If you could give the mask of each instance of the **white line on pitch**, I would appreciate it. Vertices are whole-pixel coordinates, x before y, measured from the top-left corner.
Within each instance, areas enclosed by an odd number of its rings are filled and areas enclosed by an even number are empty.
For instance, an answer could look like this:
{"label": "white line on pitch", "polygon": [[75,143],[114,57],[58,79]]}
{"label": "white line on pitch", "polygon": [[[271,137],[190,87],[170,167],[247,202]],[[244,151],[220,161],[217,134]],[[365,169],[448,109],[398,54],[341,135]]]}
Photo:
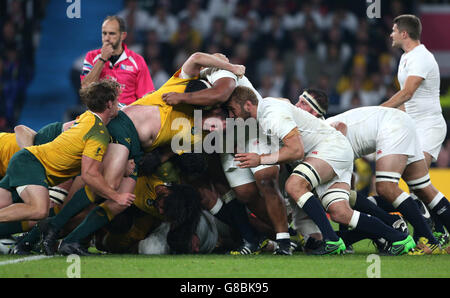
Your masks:
{"label": "white line on pitch", "polygon": [[19,263],[22,262],[26,262],[30,261],[39,260],[47,258],[51,258],[55,256],[38,255],[36,256],[34,256],[17,259],[0,262],[0,266],[11,264]]}

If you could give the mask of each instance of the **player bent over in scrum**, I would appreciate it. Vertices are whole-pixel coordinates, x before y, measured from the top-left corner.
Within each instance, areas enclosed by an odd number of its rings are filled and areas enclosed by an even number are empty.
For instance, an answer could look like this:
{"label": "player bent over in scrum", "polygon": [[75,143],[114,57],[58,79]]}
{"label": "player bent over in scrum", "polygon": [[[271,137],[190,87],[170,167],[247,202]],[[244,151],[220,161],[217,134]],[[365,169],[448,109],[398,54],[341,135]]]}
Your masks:
{"label": "player bent over in scrum", "polygon": [[[337,128],[345,135],[351,144],[356,158],[376,152],[376,192],[385,199],[410,222],[419,238],[419,249],[415,250],[414,254],[435,253],[441,253],[442,251],[430,228],[425,221],[417,205],[410,196],[399,188],[398,183],[400,178],[404,179],[411,190],[415,192],[430,208],[440,220],[449,226],[450,214],[445,211],[439,214],[437,211],[450,205],[443,195],[431,183],[424,157],[420,145],[417,141],[417,134],[414,123],[408,115],[400,110],[381,107],[360,107],[326,119],[326,121]],[[306,92],[300,98],[296,106],[317,116],[322,117],[312,107],[309,103],[314,101],[318,107],[326,107],[327,97],[325,93],[317,90],[310,93]]]}
{"label": "player bent over in scrum", "polygon": [[[19,125],[14,128],[14,133],[0,133],[0,180],[5,175],[8,164],[13,155],[21,149],[25,147],[44,144],[54,140],[58,135],[69,128],[73,124],[70,122],[65,123],[59,122],[54,122],[45,126],[36,132],[30,128],[24,125]],[[72,182],[71,179],[57,186],[49,188],[50,198],[50,213],[52,213],[59,209],[63,203]],[[14,221],[8,222],[0,223],[0,238],[6,238],[14,234],[27,231],[35,225],[36,221]],[[12,196],[18,196],[15,192]]]}
{"label": "player bent over in scrum", "polygon": [[[234,154],[227,149],[225,153],[220,153],[222,168],[234,195],[240,203],[244,204],[262,221],[271,227],[275,232],[277,247],[275,254],[282,255],[291,255],[290,235],[288,232],[287,213],[278,185],[279,175],[279,165],[262,165],[252,168],[238,168],[234,160]],[[255,94],[259,101],[263,99],[245,75],[238,76],[227,70],[209,67],[204,69],[200,73],[200,78],[206,79],[213,87],[194,94],[169,93],[163,94],[163,100],[170,105],[191,104],[208,107],[220,105],[227,101],[236,86],[244,86],[250,88]],[[256,138],[250,134],[245,133],[244,137],[234,137],[234,144],[227,139],[225,148],[239,148],[233,152],[253,152],[261,154],[270,152],[270,148],[264,140],[266,136],[261,135]],[[256,238],[251,241],[250,236],[238,250],[230,252],[234,254],[250,254],[257,253],[261,245]],[[229,61],[224,55],[218,55],[222,59]],[[232,205],[238,202],[231,202]]]}
{"label": "player bent over in scrum", "polygon": [[[161,98],[163,93],[168,91],[181,92],[187,92],[189,84],[197,79],[201,67],[207,66],[224,67],[235,71],[239,74],[242,69],[237,65],[226,63],[212,55],[201,53],[197,53],[192,55],[174,75],[158,90],[145,96],[132,104],[119,111],[119,115],[108,126],[114,141],[109,147],[103,163],[103,173],[106,181],[112,188],[127,192],[134,188],[136,176],[134,173],[131,177],[123,178],[128,159],[134,159],[137,166],[144,151],[149,152],[156,148],[170,145],[173,137],[182,135],[187,137],[190,142],[199,141],[197,136],[193,136],[190,127],[187,131],[185,126],[175,129],[171,128],[174,121],[182,119],[192,126],[194,118],[194,106],[186,105],[178,107],[173,107],[164,103]],[[68,236],[61,245],[69,243],[75,246],[77,241],[95,231],[112,220],[114,216],[126,209],[130,204],[120,204],[111,200],[107,200],[89,215],[86,224],[82,223],[83,227],[77,228],[76,233]],[[75,195],[80,198],[75,202],[70,202],[64,207],[65,221],[76,213],[87,204],[98,199],[95,191],[86,191],[82,189]],[[56,228],[53,219],[51,223],[52,231],[43,232],[43,247],[47,254],[54,254],[53,244]]]}
{"label": "player bent over in scrum", "polygon": [[[134,195],[129,193],[118,193],[106,184],[100,172],[100,165],[109,141],[109,134],[106,128],[106,124],[117,115],[117,105],[118,85],[110,81],[101,81],[82,91],[81,96],[89,110],[80,116],[72,128],[62,133],[52,142],[39,146],[32,146],[21,150],[12,157],[5,176],[0,182],[0,203],[4,208],[0,209],[0,222],[24,220],[39,220],[48,217],[49,194],[48,187],[57,185],[81,173],[84,181],[106,197],[119,201],[130,201],[134,200]],[[15,189],[23,202],[12,202],[12,193]]]}
{"label": "player bent over in scrum", "polygon": [[323,207],[329,212],[333,221],[350,226],[354,229],[384,237],[393,243],[391,253],[396,255],[405,253],[415,246],[414,240],[410,236],[406,236],[390,227],[377,218],[351,209],[348,202],[350,187],[350,181],[353,168],[353,152],[350,144],[344,136],[319,119],[285,101],[273,98],[266,98],[259,103],[253,93],[244,87],[237,87],[227,105],[233,118],[240,117],[246,119],[251,117],[256,118],[262,129],[267,135],[276,137],[284,143],[281,149],[275,153],[258,155],[253,153],[238,154],[236,160],[241,162],[240,167],[252,167],[262,164],[271,164],[296,161],[301,161],[287,181],[285,188],[288,193],[319,227],[324,237],[324,244],[317,253],[323,254],[340,253],[345,250],[345,243],[334,232],[322,208],[312,192],[314,188],[322,202]]}

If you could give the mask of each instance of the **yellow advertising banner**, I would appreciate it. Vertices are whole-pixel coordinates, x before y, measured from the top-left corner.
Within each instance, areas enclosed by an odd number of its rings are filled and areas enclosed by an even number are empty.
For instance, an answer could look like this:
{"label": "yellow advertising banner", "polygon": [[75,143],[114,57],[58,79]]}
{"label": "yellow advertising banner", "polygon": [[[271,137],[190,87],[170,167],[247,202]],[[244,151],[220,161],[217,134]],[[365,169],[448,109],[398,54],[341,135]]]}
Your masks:
{"label": "yellow advertising banner", "polygon": [[[432,184],[448,199],[450,198],[450,169],[432,168],[429,172]],[[400,182],[400,188],[405,191],[409,192],[408,188],[406,184],[402,179]]]}

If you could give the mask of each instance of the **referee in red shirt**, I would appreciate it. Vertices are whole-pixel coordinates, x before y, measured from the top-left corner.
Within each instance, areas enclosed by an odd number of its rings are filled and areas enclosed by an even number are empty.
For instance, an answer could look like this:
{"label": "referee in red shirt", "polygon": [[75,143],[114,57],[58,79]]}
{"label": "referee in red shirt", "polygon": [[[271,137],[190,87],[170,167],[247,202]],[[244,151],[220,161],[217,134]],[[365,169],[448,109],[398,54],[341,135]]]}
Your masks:
{"label": "referee in red shirt", "polygon": [[142,56],[128,49],[124,41],[127,35],[124,20],[117,16],[107,16],[102,25],[102,48],[88,52],[83,63],[83,68],[81,76],[81,88],[85,87],[91,83],[103,78],[107,78],[115,80],[121,85],[121,93],[118,99],[120,103],[127,105],[135,101],[146,94],[154,91],[154,86],[147,66]]}

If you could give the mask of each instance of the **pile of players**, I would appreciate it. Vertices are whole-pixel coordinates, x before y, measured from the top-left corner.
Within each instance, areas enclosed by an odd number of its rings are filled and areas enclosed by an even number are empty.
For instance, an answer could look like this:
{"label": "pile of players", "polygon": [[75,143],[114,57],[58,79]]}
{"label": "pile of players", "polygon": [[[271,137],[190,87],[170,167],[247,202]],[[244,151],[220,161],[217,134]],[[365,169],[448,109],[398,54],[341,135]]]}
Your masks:
{"label": "pile of players", "polygon": [[[287,99],[261,97],[246,77],[244,66],[232,64],[221,54],[194,53],[160,89],[119,110],[117,99],[120,85],[110,80],[94,82],[80,90],[80,96],[88,110],[74,121],[48,125],[36,133],[22,126],[17,127],[15,134],[0,134],[2,164],[0,186],[0,238],[26,231],[18,240],[12,254],[29,254],[34,252],[87,255],[92,244],[99,251],[114,253],[164,254],[171,253],[210,253],[255,254],[268,250],[278,255],[291,255],[296,248],[315,255],[350,253],[353,242],[368,238],[372,240],[380,253],[391,255],[445,254],[450,224],[450,202],[431,183],[428,171],[431,160],[436,158],[442,142],[442,114],[435,115],[435,108],[430,103],[431,117],[423,109],[419,120],[398,109],[386,107],[365,107],[354,109],[325,120],[328,100],[325,92],[314,89],[304,90],[295,106]],[[352,190],[353,160],[371,153],[376,153],[376,197],[362,197]],[[401,177],[408,185],[411,193],[404,192],[397,186]],[[346,228],[334,231],[329,219]],[[431,133],[417,133],[426,130],[431,121]],[[414,228],[411,236],[406,223]]]}

